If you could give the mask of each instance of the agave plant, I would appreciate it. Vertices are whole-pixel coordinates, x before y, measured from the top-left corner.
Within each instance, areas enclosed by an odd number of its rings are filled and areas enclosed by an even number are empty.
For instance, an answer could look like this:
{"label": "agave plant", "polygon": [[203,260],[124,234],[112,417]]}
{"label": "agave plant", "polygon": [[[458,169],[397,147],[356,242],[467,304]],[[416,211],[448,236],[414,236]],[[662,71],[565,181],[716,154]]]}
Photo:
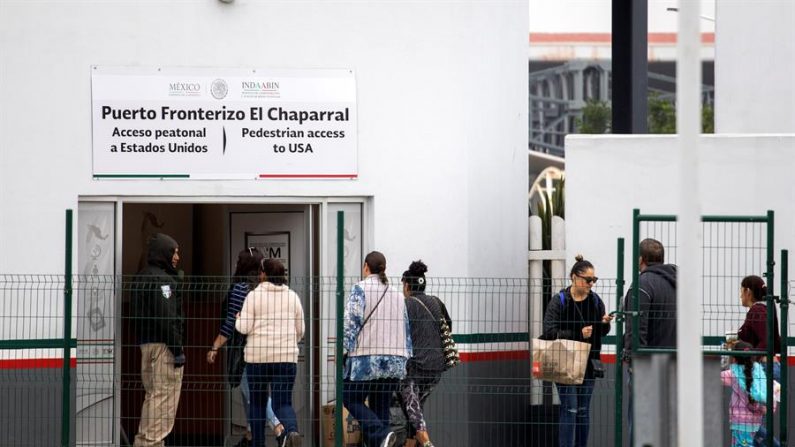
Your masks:
{"label": "agave plant", "polygon": [[565,219],[565,178],[561,177],[552,181],[553,188],[550,194],[543,190],[539,190],[540,199],[536,204],[536,215],[540,217],[542,222],[542,246],[545,251],[551,249],[551,224],[553,216],[558,216]]}
{"label": "agave plant", "polygon": [[[549,194],[544,190],[539,190],[539,199],[536,205],[536,215],[539,216],[542,222],[542,249],[547,250],[551,250],[551,238],[552,216],[558,216],[565,219],[565,177],[560,178],[552,181],[552,189]],[[551,296],[552,292],[551,261],[542,261],[543,276],[542,283],[542,296],[547,297]],[[546,300],[544,300],[543,311],[546,311]],[[532,215],[532,204],[530,210]]]}

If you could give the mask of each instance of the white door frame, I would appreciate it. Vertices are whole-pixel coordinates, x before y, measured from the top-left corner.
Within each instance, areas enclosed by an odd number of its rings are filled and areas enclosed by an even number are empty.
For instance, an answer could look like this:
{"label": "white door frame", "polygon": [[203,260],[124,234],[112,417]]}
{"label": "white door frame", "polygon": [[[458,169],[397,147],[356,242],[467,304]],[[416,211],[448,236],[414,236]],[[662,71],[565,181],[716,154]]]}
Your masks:
{"label": "white door frame", "polygon": [[[306,197],[286,196],[277,197],[263,196],[259,197],[251,196],[120,196],[114,195],[86,196],[80,195],[77,202],[103,202],[115,204],[115,274],[119,279],[122,274],[123,205],[129,203],[160,203],[246,205],[307,205],[309,224],[306,229],[310,234],[308,241],[309,276],[314,275],[312,259],[312,254],[319,256],[319,276],[326,276],[330,270],[324,236],[328,227],[328,204],[333,203],[359,203],[362,207],[362,217],[363,253],[369,252],[374,242],[373,196],[320,197],[310,196]],[[121,428],[121,401],[120,397],[121,377],[121,338],[115,335],[114,390],[114,414],[112,419],[115,423],[113,428],[115,441],[120,444]],[[308,205],[320,205],[319,228],[315,231],[319,236],[319,253],[313,253],[312,207]],[[117,293],[115,305],[116,313],[114,320],[116,331],[121,327],[121,295]],[[313,356],[309,356],[309,372],[314,371]],[[314,399],[310,398],[310,415],[314,412]],[[309,382],[310,389],[314,389],[313,376],[310,373]],[[314,303],[310,301],[310,320],[316,316],[312,315]],[[224,231],[225,244],[228,237],[228,231]],[[309,340],[318,343],[323,340]],[[128,437],[135,435],[127,433]]]}

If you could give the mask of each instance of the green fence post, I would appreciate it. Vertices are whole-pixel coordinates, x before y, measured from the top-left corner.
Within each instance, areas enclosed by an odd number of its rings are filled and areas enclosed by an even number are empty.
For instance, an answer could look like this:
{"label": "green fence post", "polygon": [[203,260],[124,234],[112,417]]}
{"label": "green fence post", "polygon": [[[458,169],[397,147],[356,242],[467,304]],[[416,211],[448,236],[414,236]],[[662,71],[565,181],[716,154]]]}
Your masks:
{"label": "green fence post", "polygon": [[62,400],[61,419],[61,443],[62,447],[69,447],[70,443],[71,389],[71,333],[72,305],[72,254],[73,210],[67,208],[66,212],[65,233],[65,269],[64,302],[63,341],[63,354],[62,385],[61,396]]}
{"label": "green fence post", "polygon": [[[765,371],[768,380],[766,384],[767,392],[767,396],[773,396],[773,381],[772,377],[774,356],[775,352],[774,339],[775,326],[774,321],[775,314],[774,293],[774,212],[771,210],[767,210],[767,236],[766,259],[767,268],[766,277],[766,281],[768,285],[766,300],[767,309],[772,311],[767,311],[767,346]],[[768,398],[766,405],[767,409],[766,422],[766,427],[768,435],[766,443],[768,447],[773,447],[774,435],[774,415],[773,398]]]}
{"label": "green fence post", "polygon": [[785,447],[788,445],[788,376],[788,318],[789,296],[788,271],[788,250],[781,250],[781,301],[780,305],[781,315],[780,330],[782,354],[780,368],[781,366],[781,379],[780,383],[782,388],[781,393],[782,399],[780,405],[780,446]]}
{"label": "green fence post", "polygon": [[623,447],[623,363],[621,358],[623,349],[623,337],[624,333],[623,329],[624,319],[622,302],[624,286],[624,238],[618,238],[617,243],[616,308],[616,348],[615,377],[615,429],[614,438],[616,447]]}
{"label": "green fence post", "polygon": [[[638,263],[639,253],[640,221],[639,223],[640,209],[633,209],[633,217],[632,264],[632,284],[638,285],[639,277],[639,268]],[[632,291],[631,319],[632,331],[631,352],[635,352],[639,347],[639,313],[638,315],[639,306],[638,299],[639,301],[638,287],[634,287]]]}
{"label": "green fence post", "polygon": [[342,413],[343,405],[343,374],[344,366],[342,361],[343,355],[343,341],[344,333],[343,329],[344,319],[344,217],[344,211],[337,211],[337,256],[336,301],[336,360],[335,365],[336,369],[335,378],[335,428],[334,432],[335,438],[335,447],[342,447],[345,430],[343,423]]}

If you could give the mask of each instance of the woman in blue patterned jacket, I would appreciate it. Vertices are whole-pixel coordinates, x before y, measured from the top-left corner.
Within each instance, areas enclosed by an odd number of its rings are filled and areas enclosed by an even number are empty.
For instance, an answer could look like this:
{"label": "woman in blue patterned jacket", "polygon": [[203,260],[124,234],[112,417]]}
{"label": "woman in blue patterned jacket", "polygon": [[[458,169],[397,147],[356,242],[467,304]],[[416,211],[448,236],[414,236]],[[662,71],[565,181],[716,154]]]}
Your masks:
{"label": "woman in blue patterned jacket", "polygon": [[412,351],[409,323],[404,297],[401,292],[389,286],[386,274],[386,259],[382,253],[375,251],[367,254],[363,267],[363,280],[354,285],[345,307],[343,348],[347,356],[345,363],[343,401],[350,414],[360,422],[365,443],[371,447],[394,447],[397,441],[396,434],[390,431],[390,405],[393,395],[399,388],[400,381],[405,377],[407,360],[411,357]]}

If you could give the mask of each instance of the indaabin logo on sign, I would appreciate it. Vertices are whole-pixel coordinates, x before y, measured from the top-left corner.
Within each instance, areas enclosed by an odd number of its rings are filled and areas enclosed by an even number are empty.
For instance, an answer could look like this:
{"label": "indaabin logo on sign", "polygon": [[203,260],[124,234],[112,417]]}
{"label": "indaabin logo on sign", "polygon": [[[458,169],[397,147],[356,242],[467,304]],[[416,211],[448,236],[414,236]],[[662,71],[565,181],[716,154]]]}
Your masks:
{"label": "indaabin logo on sign", "polygon": [[196,97],[201,96],[202,89],[200,82],[188,81],[178,81],[174,82],[169,82],[168,95],[174,97]]}
{"label": "indaabin logo on sign", "polygon": [[280,98],[280,83],[277,81],[265,81],[258,80],[254,81],[241,81],[241,96],[245,98]]}
{"label": "indaabin logo on sign", "polygon": [[225,80],[221,79],[215,79],[211,84],[210,90],[212,95],[215,99],[222,99],[226,97],[228,93],[228,86]]}

